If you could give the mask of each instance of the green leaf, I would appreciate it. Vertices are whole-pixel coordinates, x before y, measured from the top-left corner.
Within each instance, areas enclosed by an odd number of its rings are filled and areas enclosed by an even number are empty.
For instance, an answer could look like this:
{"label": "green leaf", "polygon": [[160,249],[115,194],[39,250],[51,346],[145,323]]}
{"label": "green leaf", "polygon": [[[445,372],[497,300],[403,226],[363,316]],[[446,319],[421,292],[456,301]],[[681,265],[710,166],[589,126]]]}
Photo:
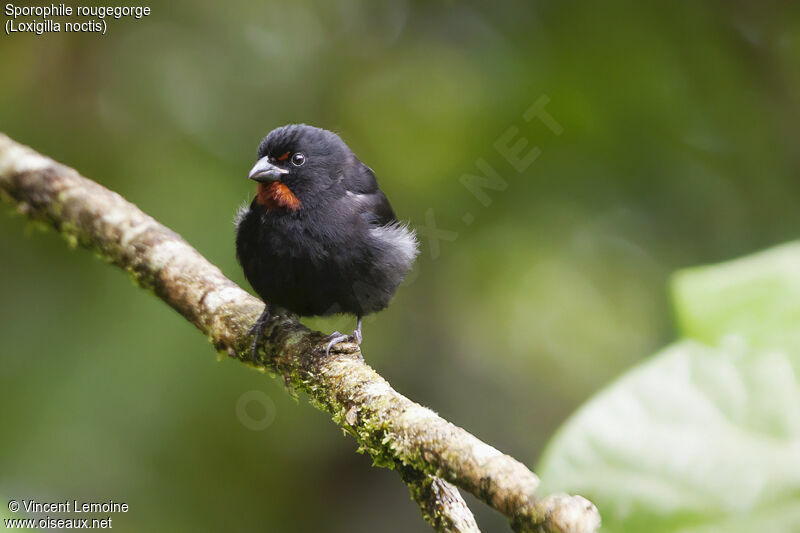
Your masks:
{"label": "green leaf", "polygon": [[745,336],[752,345],[800,348],[800,243],[791,243],[744,258],[718,265],[699,267],[679,272],[675,277],[673,292],[679,325],[685,336],[715,345],[728,334]]}
{"label": "green leaf", "polygon": [[635,368],[595,396],[568,421],[549,444],[538,469],[543,481],[542,492],[565,491],[584,495],[598,505],[604,521],[604,531],[759,532],[800,532],[800,322],[800,245],[792,244],[722,265],[687,270],[676,276],[674,295],[682,331],[693,338],[676,343]]}

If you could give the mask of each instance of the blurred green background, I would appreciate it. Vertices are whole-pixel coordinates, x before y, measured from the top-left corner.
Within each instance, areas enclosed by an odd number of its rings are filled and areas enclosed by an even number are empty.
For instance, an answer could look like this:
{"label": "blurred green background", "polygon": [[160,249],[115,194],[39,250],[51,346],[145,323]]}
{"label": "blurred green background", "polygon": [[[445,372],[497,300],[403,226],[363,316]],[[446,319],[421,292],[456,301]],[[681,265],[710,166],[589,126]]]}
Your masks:
{"label": "blurred green background", "polygon": [[[364,355],[397,389],[533,467],[552,433],[588,396],[677,336],[666,284],[676,268],[731,258],[797,237],[800,224],[800,4],[784,2],[591,2],[471,1],[191,2],[151,2],[147,19],[108,20],[108,34],[0,35],[0,130],[118,192],[184,237],[235,281],[245,283],[234,257],[232,213],[255,192],[247,177],[261,136],[282,123],[305,122],[337,131],[376,175],[399,215],[429,235],[431,218],[449,237],[433,244],[425,235],[417,267],[388,310],[365,321]],[[0,497],[9,498],[115,500],[127,502],[132,510],[114,519],[118,531],[428,531],[395,473],[375,468],[325,415],[286,394],[283,384],[229,360],[218,361],[206,340],[177,314],[88,253],[71,251],[55,234],[35,232],[23,219],[2,215],[0,230]],[[542,153],[524,172],[517,172],[493,145],[512,126]],[[485,206],[459,180],[482,158],[507,182],[506,190],[486,190],[492,202]],[[549,114],[564,128],[560,135],[522,113],[545,95]],[[505,531],[505,520],[469,498],[484,531]],[[351,318],[306,321],[323,330],[352,328]],[[275,417],[263,430],[243,422]]]}

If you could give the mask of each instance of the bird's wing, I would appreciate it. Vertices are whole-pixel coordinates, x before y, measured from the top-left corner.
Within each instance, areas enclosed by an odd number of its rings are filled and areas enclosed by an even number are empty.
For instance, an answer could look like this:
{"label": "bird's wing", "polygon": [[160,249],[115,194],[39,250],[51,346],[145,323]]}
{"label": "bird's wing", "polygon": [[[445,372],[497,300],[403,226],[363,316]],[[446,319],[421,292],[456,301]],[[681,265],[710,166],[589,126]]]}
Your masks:
{"label": "bird's wing", "polygon": [[358,159],[355,155],[351,155],[351,158],[346,166],[347,171],[343,172],[342,183],[346,190],[355,193],[373,193],[379,190],[377,179],[373,171],[366,165]]}
{"label": "bird's wing", "polygon": [[381,226],[395,222],[397,218],[388,200],[382,191],[378,188],[377,180],[372,170],[361,162],[359,171],[344,183],[347,197],[349,202],[356,202],[356,208],[361,216],[371,224]]}

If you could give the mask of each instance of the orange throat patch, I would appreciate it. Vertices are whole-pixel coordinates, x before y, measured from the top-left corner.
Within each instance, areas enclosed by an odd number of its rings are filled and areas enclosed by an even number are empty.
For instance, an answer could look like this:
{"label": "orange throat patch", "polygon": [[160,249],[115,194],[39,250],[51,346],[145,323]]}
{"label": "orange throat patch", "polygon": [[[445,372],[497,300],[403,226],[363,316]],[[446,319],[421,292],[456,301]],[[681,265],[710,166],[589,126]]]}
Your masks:
{"label": "orange throat patch", "polygon": [[276,182],[272,182],[268,183],[259,183],[256,202],[269,210],[276,209],[282,209],[294,211],[301,208],[301,204],[299,200],[284,183]]}

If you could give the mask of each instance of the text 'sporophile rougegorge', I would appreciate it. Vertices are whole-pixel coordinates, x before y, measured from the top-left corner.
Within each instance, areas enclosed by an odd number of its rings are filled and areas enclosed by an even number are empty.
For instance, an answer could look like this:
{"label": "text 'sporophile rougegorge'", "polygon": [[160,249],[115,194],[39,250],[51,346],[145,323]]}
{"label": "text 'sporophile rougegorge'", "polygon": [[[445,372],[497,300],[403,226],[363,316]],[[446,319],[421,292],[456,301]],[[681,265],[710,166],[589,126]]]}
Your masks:
{"label": "text 'sporophile rougegorge'", "polygon": [[34,34],[40,36],[47,33],[97,33],[105,35],[108,29],[110,20],[132,19],[137,20],[150,16],[152,9],[148,6],[79,5],[73,6],[62,3],[36,6],[22,5],[7,3],[4,7],[4,14],[6,18],[4,25],[4,30],[7,35],[22,34]]}

